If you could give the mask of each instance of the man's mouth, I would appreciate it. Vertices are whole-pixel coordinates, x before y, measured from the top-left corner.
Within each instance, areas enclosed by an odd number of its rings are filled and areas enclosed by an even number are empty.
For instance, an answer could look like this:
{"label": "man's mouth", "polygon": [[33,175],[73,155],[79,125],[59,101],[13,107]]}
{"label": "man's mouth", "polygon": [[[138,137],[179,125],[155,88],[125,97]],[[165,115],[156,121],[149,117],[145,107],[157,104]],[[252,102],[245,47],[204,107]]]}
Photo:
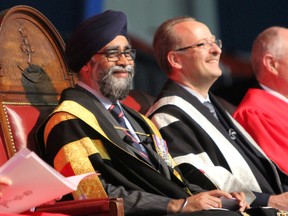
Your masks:
{"label": "man's mouth", "polygon": [[217,63],[218,65],[219,61],[218,59],[211,59],[207,61],[209,62],[207,63]]}
{"label": "man's mouth", "polygon": [[116,76],[120,78],[124,78],[128,77],[129,74],[128,71],[113,71],[113,75]]}

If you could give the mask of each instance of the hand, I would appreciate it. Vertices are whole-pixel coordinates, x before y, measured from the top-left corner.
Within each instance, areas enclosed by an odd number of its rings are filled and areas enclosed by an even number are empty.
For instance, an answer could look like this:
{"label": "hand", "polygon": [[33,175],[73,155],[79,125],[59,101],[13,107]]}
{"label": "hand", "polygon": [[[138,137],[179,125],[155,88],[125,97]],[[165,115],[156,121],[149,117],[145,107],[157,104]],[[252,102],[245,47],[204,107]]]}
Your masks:
{"label": "hand", "polygon": [[12,181],[9,179],[5,177],[0,177],[0,187],[1,185],[8,186],[12,184]]}
{"label": "hand", "polygon": [[288,192],[283,193],[278,195],[271,195],[268,201],[268,206],[274,208],[275,208],[279,210],[286,210],[287,212],[288,208]]}
{"label": "hand", "polygon": [[[190,212],[204,210],[208,210],[214,208],[222,208],[222,205],[220,197],[223,196],[227,198],[232,198],[232,195],[224,191],[218,190],[211,190],[213,191],[204,192],[194,195],[193,195],[188,198],[188,202],[186,206],[183,210],[183,212]],[[171,200],[168,205],[168,212],[171,213],[177,213],[182,206],[185,201],[184,199],[179,199],[181,200]],[[239,197],[237,198],[242,200],[241,196],[236,196]]]}
{"label": "hand", "polygon": [[250,204],[246,203],[246,197],[244,193],[242,192],[239,193],[233,192],[232,191],[231,196],[234,198],[238,201],[239,205],[239,209],[242,213],[243,212],[247,209],[251,207],[248,205]]}
{"label": "hand", "polygon": [[[12,184],[12,181],[9,179],[4,177],[0,177],[0,187],[4,186],[8,186]],[[0,199],[3,195],[1,191],[0,190]]]}

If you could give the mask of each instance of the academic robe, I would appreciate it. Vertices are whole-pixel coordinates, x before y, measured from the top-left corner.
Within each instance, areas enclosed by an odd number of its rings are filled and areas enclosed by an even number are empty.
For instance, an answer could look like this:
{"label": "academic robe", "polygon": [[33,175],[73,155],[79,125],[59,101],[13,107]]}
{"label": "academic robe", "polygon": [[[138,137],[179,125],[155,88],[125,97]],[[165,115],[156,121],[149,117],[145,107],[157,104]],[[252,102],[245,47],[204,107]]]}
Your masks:
{"label": "academic robe", "polygon": [[[215,107],[219,121],[210,113],[209,109],[202,104],[198,99],[181,86],[171,80],[168,80],[155,103],[147,114],[158,128],[164,138],[167,142],[169,151],[181,170],[186,179],[201,186],[208,190],[208,186],[200,181],[195,182],[196,178],[192,178],[194,169],[191,165],[202,171],[211,181],[216,187],[228,191],[244,191],[248,201],[253,202],[251,206],[266,206],[270,194],[278,194],[287,190],[287,176],[277,169],[274,165],[261,150],[249,135],[223,108],[215,96],[209,94],[210,99]],[[253,193],[256,197],[254,201]]]}
{"label": "academic robe", "polygon": [[288,104],[284,101],[278,98],[262,89],[249,89],[233,115],[233,116],[248,132],[256,141],[259,145],[264,151],[271,160],[275,162],[283,172],[288,173],[288,124],[287,126],[288,118]]}
{"label": "academic robe", "polygon": [[[123,139],[123,131],[115,128],[117,122],[94,95],[77,85],[76,88],[69,88],[63,92],[60,100],[60,104],[45,123],[39,130],[37,136],[38,143],[44,142],[46,146],[46,159],[61,173],[66,176],[97,171],[100,176],[93,176],[81,182],[77,191],[73,193],[74,199],[79,199],[103,197],[121,197],[124,199],[125,215],[165,215],[168,202],[172,199],[183,198],[189,196],[193,193],[204,191],[196,185],[188,185],[184,184],[179,173],[173,168],[173,161],[170,155],[165,155],[166,162],[153,150],[158,148],[153,140],[147,141],[145,146],[150,158],[150,162],[141,159],[136,149],[127,144]],[[136,131],[140,131],[146,138],[150,138],[154,135],[161,139],[159,132],[149,119],[123,105],[125,115],[129,120]],[[172,166],[167,166],[167,163]]]}

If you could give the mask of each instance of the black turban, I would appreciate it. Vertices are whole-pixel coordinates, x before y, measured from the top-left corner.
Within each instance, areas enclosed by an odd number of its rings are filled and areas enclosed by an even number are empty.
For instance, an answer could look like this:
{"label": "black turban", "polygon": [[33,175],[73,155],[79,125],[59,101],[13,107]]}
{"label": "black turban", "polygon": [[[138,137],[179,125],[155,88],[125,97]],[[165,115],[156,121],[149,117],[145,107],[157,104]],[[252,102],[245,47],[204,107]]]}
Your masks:
{"label": "black turban", "polygon": [[67,58],[68,65],[73,72],[77,72],[89,61],[92,56],[107,44],[113,40],[116,36],[121,35],[125,36],[127,39],[127,18],[124,13],[119,11],[108,10],[100,14],[94,16],[86,20],[80,24],[72,34],[66,45],[65,53]]}

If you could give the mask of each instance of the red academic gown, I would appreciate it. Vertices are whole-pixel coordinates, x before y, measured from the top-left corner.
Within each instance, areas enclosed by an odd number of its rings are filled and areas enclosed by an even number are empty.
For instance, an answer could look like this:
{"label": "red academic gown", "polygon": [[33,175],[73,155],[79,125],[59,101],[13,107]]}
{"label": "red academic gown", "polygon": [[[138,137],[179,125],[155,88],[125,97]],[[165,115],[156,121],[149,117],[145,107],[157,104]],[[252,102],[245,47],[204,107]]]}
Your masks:
{"label": "red academic gown", "polygon": [[242,101],[236,110],[233,116],[250,134],[264,151],[270,159],[276,163],[283,172],[288,173],[288,156],[287,158],[288,150],[288,104],[284,101],[261,89],[249,89]]}

